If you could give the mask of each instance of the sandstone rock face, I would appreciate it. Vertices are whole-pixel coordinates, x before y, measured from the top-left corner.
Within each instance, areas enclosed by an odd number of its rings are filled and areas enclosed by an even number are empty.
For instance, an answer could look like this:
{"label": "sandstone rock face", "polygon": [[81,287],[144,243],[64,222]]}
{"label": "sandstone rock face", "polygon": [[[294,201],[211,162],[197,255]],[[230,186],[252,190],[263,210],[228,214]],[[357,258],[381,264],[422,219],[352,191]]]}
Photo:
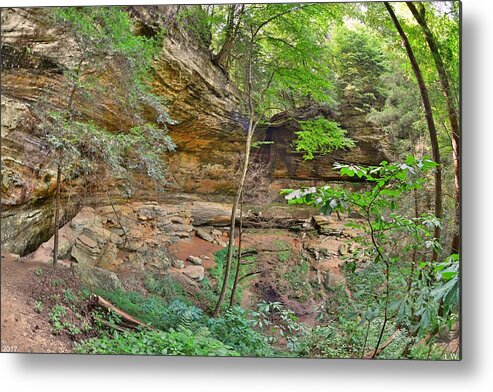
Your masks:
{"label": "sandstone rock face", "polygon": [[[118,206],[106,206],[97,208],[85,207],[68,223],[59,232],[59,259],[70,258],[79,264],[113,271],[117,271],[126,263],[139,270],[149,269],[159,271],[164,270],[171,266],[173,261],[168,249],[169,244],[184,236],[188,236],[193,229],[189,211],[173,205],[159,205],[155,203],[134,202],[129,204]],[[29,258],[34,261],[52,263],[54,238],[53,237],[38,248]],[[146,220],[139,219],[143,216],[147,216]]]}
{"label": "sandstone rock face", "polygon": [[4,210],[2,205],[1,222],[1,246],[2,252],[8,253],[10,252],[23,255],[35,250],[38,245],[49,239],[53,231],[53,204],[49,202],[43,203],[36,203],[28,205],[21,205],[15,208]]}
{"label": "sandstone rock face", "polygon": [[[40,99],[49,102],[51,111],[65,107],[70,84],[64,75],[64,71],[73,68],[78,54],[78,48],[71,34],[47,20],[47,9],[2,9],[1,18],[2,50],[2,99],[1,104],[2,168],[2,222],[9,230],[2,230],[2,249],[22,254],[35,249],[53,233],[49,223],[53,214],[50,206],[56,186],[56,175],[40,135],[35,131],[36,119],[32,109]],[[144,30],[163,23],[169,32],[164,41],[162,51],[156,62],[156,77],[152,85],[154,92],[169,100],[169,115],[177,122],[169,132],[178,146],[178,152],[169,158],[172,171],[171,185],[173,189],[208,193],[231,189],[232,183],[224,180],[224,176],[236,162],[242,145],[242,118],[238,110],[240,104],[239,93],[221,70],[211,63],[209,53],[192,45],[194,39],[173,25],[178,7],[174,6],[152,7],[130,7],[129,11],[134,18],[137,27]],[[108,71],[114,81],[111,95],[97,96],[96,103],[88,102],[83,95],[75,97],[74,107],[83,117],[110,131],[124,131],[135,125],[135,113],[124,104],[126,91],[123,84],[118,85],[118,65],[109,63]],[[137,178],[141,185],[140,194],[145,198],[155,186],[145,179]],[[24,221],[32,221],[30,225],[23,225]],[[69,220],[75,212],[64,218]]]}
{"label": "sandstone rock face", "polygon": [[[33,251],[53,234],[53,197],[56,186],[56,173],[40,134],[34,109],[40,101],[47,101],[53,111],[65,107],[70,83],[64,75],[65,71],[74,68],[79,49],[70,33],[46,19],[47,9],[12,8],[1,10],[2,51],[1,150],[2,213],[2,250],[22,254]],[[195,42],[193,35],[175,22],[177,6],[128,7],[138,31],[144,32],[165,26],[168,32],[155,65],[156,71],[152,86],[154,92],[169,101],[169,114],[176,124],[170,126],[169,132],[178,150],[166,157],[170,170],[168,191],[219,196],[228,202],[236,189],[235,173],[238,169],[245,136],[245,119],[241,112],[241,94],[220,69],[212,63],[210,53]],[[291,145],[296,129],[288,122],[266,130],[267,139],[276,143],[263,147],[260,154],[263,161],[271,167],[272,189],[276,190],[287,185],[291,187],[340,178],[331,171],[331,164],[338,159],[360,163],[377,163],[385,157],[383,139],[365,120],[365,114],[343,105],[335,117],[356,141],[357,147],[349,152],[337,152],[311,162],[303,161],[301,154],[293,152]],[[119,82],[118,64],[109,62],[107,68],[112,85],[111,94],[100,93],[92,103],[82,93],[75,96],[74,107],[83,117],[112,132],[124,132],[135,125],[135,112],[127,105],[125,84]],[[228,226],[230,219],[230,205],[219,206],[195,201],[191,210],[195,225]],[[155,185],[142,172],[130,175],[140,185],[133,201],[155,199]],[[149,211],[142,211],[135,219],[160,226],[153,208]],[[188,224],[176,220],[171,231],[185,239],[188,235]],[[76,257],[93,259],[97,252],[81,244]],[[141,241],[126,241],[129,251],[143,253],[147,252]],[[68,203],[61,220],[67,222],[79,212]],[[130,235],[116,223],[110,230],[121,238]],[[127,219],[124,215],[121,223],[128,228]],[[115,252],[112,248],[107,250],[108,258]],[[165,232],[169,226],[165,224],[160,230]],[[92,198],[98,200],[96,189]]]}
{"label": "sandstone rock face", "polygon": [[376,129],[367,119],[368,112],[361,111],[343,101],[337,112],[323,108],[307,109],[300,109],[295,116],[300,120],[306,120],[321,116],[338,122],[342,128],[348,131],[348,135],[355,143],[355,147],[348,150],[340,150],[321,156],[316,156],[312,161],[303,160],[303,153],[297,152],[293,146],[293,142],[296,138],[296,132],[300,131],[299,126],[285,114],[280,114],[274,118],[276,125],[268,128],[262,136],[261,140],[273,141],[273,144],[263,145],[259,154],[261,158],[270,169],[270,174],[275,188],[302,186],[309,186],[328,181],[352,180],[348,178],[341,178],[338,172],[333,169],[333,163],[338,162],[350,162],[363,165],[378,165],[381,161],[390,159],[390,146],[383,130]]}

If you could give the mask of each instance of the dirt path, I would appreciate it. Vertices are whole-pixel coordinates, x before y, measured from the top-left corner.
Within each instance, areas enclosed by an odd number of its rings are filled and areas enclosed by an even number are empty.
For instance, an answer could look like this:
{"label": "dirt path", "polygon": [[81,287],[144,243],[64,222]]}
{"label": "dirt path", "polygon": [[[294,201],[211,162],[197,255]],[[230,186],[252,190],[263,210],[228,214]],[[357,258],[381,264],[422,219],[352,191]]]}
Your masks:
{"label": "dirt path", "polygon": [[34,302],[32,294],[36,282],[35,270],[41,266],[47,267],[45,264],[33,263],[24,263],[16,260],[9,255],[3,255],[1,262],[1,352],[66,353],[73,352],[72,343],[69,339],[59,336],[52,335],[49,321],[46,314],[39,314],[34,311]]}

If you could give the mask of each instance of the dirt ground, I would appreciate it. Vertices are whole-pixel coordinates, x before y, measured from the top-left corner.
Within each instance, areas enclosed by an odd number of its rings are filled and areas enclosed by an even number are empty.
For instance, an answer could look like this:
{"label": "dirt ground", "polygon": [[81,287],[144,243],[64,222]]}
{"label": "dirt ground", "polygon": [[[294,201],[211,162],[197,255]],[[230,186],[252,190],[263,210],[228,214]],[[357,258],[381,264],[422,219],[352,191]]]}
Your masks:
{"label": "dirt ground", "polygon": [[[74,342],[69,336],[62,334],[54,336],[48,309],[38,313],[34,310],[35,300],[41,300],[47,307],[54,305],[52,298],[64,292],[51,287],[50,281],[54,278],[61,279],[75,293],[79,290],[78,283],[69,268],[60,266],[55,272],[46,264],[17,258],[7,254],[2,256],[1,269],[1,311],[1,333],[2,351],[60,353],[73,352]],[[256,253],[256,268],[261,272],[249,278],[242,294],[241,305],[246,308],[253,308],[260,300],[278,300],[297,314],[299,321],[311,326],[317,324],[314,310],[325,298],[320,298],[303,303],[293,298],[287,287],[283,274],[291,270],[299,260],[304,250],[305,241],[320,245],[323,240],[323,246],[329,250],[330,258],[311,263],[310,279],[316,279],[317,275],[326,270],[341,277],[340,266],[341,261],[336,252],[342,242],[339,238],[312,239],[284,230],[263,231],[247,230],[243,237],[243,250],[254,249]],[[207,275],[209,270],[214,267],[214,253],[221,249],[220,245],[212,244],[194,235],[187,239],[183,239],[172,245],[169,250],[174,257],[185,261],[185,265],[189,265],[188,256],[197,256],[202,258]],[[141,275],[132,270],[118,272],[121,280],[126,288],[146,294]],[[283,261],[279,259],[280,246],[288,249],[289,258]],[[39,277],[40,268],[45,272]]]}
{"label": "dirt ground", "polygon": [[[32,262],[26,263],[7,255],[2,255],[1,266],[1,352],[60,353],[73,353],[73,343],[68,337],[52,335],[51,328],[46,312],[40,314],[35,312],[34,307],[33,292],[38,290],[38,281],[35,274],[36,269],[41,267],[46,268],[46,264]],[[59,273],[70,273],[66,270]]]}

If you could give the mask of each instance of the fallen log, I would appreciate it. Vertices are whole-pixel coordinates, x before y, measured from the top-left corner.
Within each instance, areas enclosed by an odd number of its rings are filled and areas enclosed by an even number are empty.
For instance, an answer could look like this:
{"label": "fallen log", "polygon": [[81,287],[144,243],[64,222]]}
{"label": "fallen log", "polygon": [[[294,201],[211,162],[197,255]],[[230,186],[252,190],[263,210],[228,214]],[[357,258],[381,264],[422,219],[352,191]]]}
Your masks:
{"label": "fallen log", "polygon": [[[108,301],[98,295],[92,294],[89,301],[91,307],[98,306],[114,313],[120,317],[121,321],[120,323],[122,327],[133,329],[137,329],[138,327],[147,328],[151,328],[150,326],[137,319],[120,309],[119,309]],[[109,323],[102,322],[103,324],[113,328],[115,326],[108,322]],[[118,329],[117,327],[113,329]]]}

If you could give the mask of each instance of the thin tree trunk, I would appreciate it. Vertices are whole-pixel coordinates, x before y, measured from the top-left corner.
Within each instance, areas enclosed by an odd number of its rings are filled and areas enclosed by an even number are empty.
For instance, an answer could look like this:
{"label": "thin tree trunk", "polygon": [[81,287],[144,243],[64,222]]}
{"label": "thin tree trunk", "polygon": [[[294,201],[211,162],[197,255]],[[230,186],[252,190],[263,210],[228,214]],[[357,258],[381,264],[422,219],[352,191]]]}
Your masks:
{"label": "thin tree trunk", "polygon": [[[392,6],[387,2],[383,2],[399,34],[404,45],[417,81],[421,96],[422,103],[424,110],[431,143],[433,159],[437,165],[435,172],[435,200],[434,212],[436,217],[441,219],[443,215],[442,198],[442,171],[440,153],[432,109],[427,88],[425,83],[418,63],[416,59],[408,38],[398,20],[394,12]],[[434,236],[439,242],[441,235],[441,228],[437,226],[434,230]],[[438,258],[438,253],[434,248],[432,258],[435,262]]]}
{"label": "thin tree trunk", "polygon": [[246,142],[245,145],[245,160],[237,192],[233,205],[231,215],[230,236],[228,246],[228,250],[224,272],[221,291],[215,308],[213,313],[213,317],[217,317],[220,313],[222,304],[226,294],[231,268],[234,245],[234,238],[236,219],[236,214],[245,182],[250,154],[251,143],[254,130],[253,122],[250,118]]}
{"label": "thin tree trunk", "polygon": [[419,4],[419,11],[412,2],[407,2],[408,7],[411,11],[414,17],[420,26],[428,44],[438,73],[442,91],[446,101],[449,120],[452,131],[453,160],[454,164],[454,186],[455,192],[454,196],[455,206],[455,232],[453,237],[451,249],[452,253],[458,253],[460,248],[459,228],[460,220],[460,130],[458,114],[456,107],[454,103],[453,93],[450,87],[449,78],[437,45],[435,38],[426,21],[425,12],[425,8],[423,4]]}
{"label": "thin tree trunk", "polygon": [[213,313],[213,317],[217,317],[220,313],[223,302],[226,294],[231,268],[234,245],[234,236],[236,220],[236,213],[243,191],[249,163],[251,146],[253,135],[258,122],[254,122],[254,118],[255,114],[253,104],[253,83],[252,68],[253,44],[254,36],[252,33],[249,46],[247,72],[247,94],[249,114],[249,121],[247,131],[247,136],[245,144],[245,158],[243,164],[242,172],[239,183],[235,199],[232,208],[231,217],[230,234],[228,246],[228,251],[224,270],[222,287],[220,293],[216,306]]}
{"label": "thin tree trunk", "polygon": [[234,303],[234,299],[239,280],[240,271],[241,267],[242,249],[242,241],[243,219],[243,191],[240,200],[240,217],[238,235],[238,245],[237,262],[234,280],[231,293],[229,305],[231,307]]}
{"label": "thin tree trunk", "polygon": [[60,219],[59,214],[60,207],[61,179],[61,162],[59,161],[57,165],[57,180],[55,204],[54,219],[54,235],[53,258],[53,267],[55,268],[57,267],[58,259],[59,237],[59,223]]}
{"label": "thin tree trunk", "polygon": [[[53,267],[56,268],[58,261],[59,235],[59,226],[60,222],[59,213],[60,208],[61,178],[63,151],[59,153],[57,165],[57,183],[55,204],[54,219],[54,236],[53,259]],[[68,115],[70,121],[72,118],[72,109],[75,95],[77,88],[77,83],[74,82],[68,99],[67,106]],[[78,64],[77,72],[79,75],[81,66],[85,59],[81,58]]]}

